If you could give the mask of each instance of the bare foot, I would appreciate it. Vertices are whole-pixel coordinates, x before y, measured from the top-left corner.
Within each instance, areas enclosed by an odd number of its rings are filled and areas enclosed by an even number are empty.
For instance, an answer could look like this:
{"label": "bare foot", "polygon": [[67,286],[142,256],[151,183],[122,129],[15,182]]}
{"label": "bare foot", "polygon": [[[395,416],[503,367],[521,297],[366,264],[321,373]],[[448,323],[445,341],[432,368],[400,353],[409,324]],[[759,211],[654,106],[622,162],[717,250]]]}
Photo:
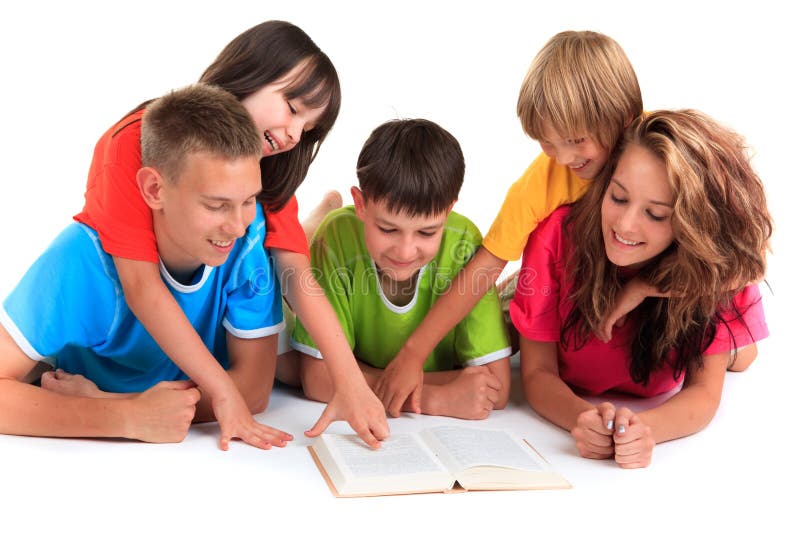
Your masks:
{"label": "bare foot", "polygon": [[342,207],[343,203],[342,197],[338,191],[333,190],[327,192],[323,197],[320,203],[312,210],[308,216],[302,223],[302,225],[308,241],[310,241],[317,228],[323,219],[329,212]]}
{"label": "bare foot", "polygon": [[71,374],[60,369],[53,371],[45,372],[41,378],[41,388],[65,395],[95,398],[99,398],[103,397],[103,392],[91,381],[81,375]]}

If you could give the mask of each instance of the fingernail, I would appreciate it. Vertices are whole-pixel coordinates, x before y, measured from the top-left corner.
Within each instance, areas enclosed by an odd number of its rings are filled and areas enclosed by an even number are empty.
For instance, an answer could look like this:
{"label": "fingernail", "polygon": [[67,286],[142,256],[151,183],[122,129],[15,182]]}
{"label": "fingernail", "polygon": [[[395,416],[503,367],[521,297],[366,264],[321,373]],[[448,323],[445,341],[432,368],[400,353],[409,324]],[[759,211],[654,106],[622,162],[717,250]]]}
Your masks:
{"label": "fingernail", "polygon": [[626,430],[625,425],[619,425],[618,430],[617,430],[619,434],[624,434]]}
{"label": "fingernail", "polygon": [[606,426],[608,430],[612,430],[613,428],[614,423],[613,420],[609,420],[606,425]]}

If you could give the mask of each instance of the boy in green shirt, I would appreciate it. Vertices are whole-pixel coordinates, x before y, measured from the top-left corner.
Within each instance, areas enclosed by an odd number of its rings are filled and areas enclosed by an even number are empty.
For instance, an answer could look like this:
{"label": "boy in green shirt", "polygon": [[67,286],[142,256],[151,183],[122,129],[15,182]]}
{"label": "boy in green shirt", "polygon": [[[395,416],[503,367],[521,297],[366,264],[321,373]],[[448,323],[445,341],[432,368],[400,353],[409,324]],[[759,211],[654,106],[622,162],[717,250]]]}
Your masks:
{"label": "boy in green shirt", "polygon": [[[425,119],[389,121],[374,130],[359,154],[357,173],[360,186],[350,189],[355,205],[330,212],[320,225],[311,242],[311,268],[337,314],[348,341],[370,386],[376,383],[384,369],[481,243],[480,231],[466,218],[451,211],[463,182],[464,158],[458,143],[447,131]],[[509,399],[511,346],[496,293],[492,290],[436,347],[422,366],[424,384],[421,413],[482,420],[494,409],[502,409]],[[334,392],[322,356],[299,320],[292,334],[291,346],[299,352],[299,380],[307,397],[326,403]]]}

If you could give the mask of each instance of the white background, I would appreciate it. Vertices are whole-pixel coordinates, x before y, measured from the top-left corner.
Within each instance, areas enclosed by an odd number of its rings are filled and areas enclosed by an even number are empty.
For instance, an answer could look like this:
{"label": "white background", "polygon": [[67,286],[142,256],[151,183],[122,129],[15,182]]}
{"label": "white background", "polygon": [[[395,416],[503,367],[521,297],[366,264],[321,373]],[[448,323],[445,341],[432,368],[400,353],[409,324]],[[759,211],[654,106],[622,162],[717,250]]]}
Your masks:
{"label": "white background", "polygon": [[[139,2],[17,2],[0,7],[0,59],[2,104],[0,138],[0,222],[4,232],[0,272],[0,294],[5,295],[42,250],[82,207],[86,177],[95,141],[114,122],[140,102],[195,81],[224,45],[242,31],[266,19],[286,19],[302,27],[335,62],[343,88],[342,113],[299,192],[301,216],[312,208],[326,190],[337,189],[347,198],[360,145],[375,126],[391,118],[424,117],[438,122],[460,140],[468,167],[457,209],[486,232],[509,187],[541,149],[523,133],[515,114],[518,88],[532,58],[551,35],[566,29],[592,29],[613,36],[625,49],[638,75],[646,109],[693,107],[702,110],[745,135],[753,151],[753,162],[766,187],[776,227],[768,276],[774,295],[763,289],[771,335],[752,369],[730,381],[717,420],[701,435],[659,447],[673,452],[672,468],[635,490],[647,474],[620,474],[606,467],[596,473],[598,482],[560,497],[550,511],[536,509],[536,494],[526,494],[510,512],[496,496],[472,496],[469,507],[451,506],[437,524],[452,522],[463,530],[489,523],[496,506],[528,531],[537,529],[537,521],[615,530],[703,525],[778,525],[786,518],[797,527],[777,484],[795,485],[798,472],[794,443],[797,415],[792,389],[798,368],[797,351],[788,334],[796,327],[791,303],[799,296],[790,277],[796,255],[798,170],[797,95],[798,17],[776,2],[727,2],[707,7],[705,2],[443,2],[365,3],[297,1]],[[255,531],[274,528],[272,521],[301,528],[303,522],[348,521],[364,530],[385,530],[410,520],[404,505],[420,502],[437,511],[450,496],[433,501],[395,500],[376,508],[341,501],[268,503],[254,515],[249,495],[250,517],[228,509],[221,513],[243,518]],[[3,489],[0,513],[50,493],[36,470],[27,496],[13,491],[19,479],[0,478]],[[219,491],[228,494],[243,482],[236,478],[211,481],[203,493],[212,502]],[[684,471],[684,459],[699,451],[721,460],[718,467],[698,474],[702,459]],[[41,453],[30,457],[46,463],[59,441],[25,440]],[[187,507],[178,499],[176,515],[197,526],[198,501]],[[206,438],[193,468],[203,470],[203,454],[218,455]],[[14,463],[0,440],[0,465]],[[314,419],[284,429],[299,435]],[[35,519],[56,526],[60,519],[45,514]],[[320,506],[321,514],[295,513]],[[743,464],[751,478],[736,476]],[[604,472],[615,486],[603,488]],[[486,523],[473,521],[483,509]],[[117,502],[114,515],[126,509]],[[45,510],[53,501],[39,501]]]}

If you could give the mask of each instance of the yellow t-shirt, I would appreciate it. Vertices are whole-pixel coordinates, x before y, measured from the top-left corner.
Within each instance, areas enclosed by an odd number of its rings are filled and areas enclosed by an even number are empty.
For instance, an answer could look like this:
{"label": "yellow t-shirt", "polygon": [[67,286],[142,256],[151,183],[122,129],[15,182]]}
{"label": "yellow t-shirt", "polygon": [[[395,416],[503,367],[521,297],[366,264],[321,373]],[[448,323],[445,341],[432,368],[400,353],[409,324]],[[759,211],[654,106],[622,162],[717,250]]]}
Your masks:
{"label": "yellow t-shirt", "polygon": [[509,261],[514,261],[520,258],[531,232],[559,206],[574,202],[583,195],[591,181],[580,178],[564,165],[560,165],[542,152],[509,190],[499,213],[482,242],[482,246],[497,257]]}

